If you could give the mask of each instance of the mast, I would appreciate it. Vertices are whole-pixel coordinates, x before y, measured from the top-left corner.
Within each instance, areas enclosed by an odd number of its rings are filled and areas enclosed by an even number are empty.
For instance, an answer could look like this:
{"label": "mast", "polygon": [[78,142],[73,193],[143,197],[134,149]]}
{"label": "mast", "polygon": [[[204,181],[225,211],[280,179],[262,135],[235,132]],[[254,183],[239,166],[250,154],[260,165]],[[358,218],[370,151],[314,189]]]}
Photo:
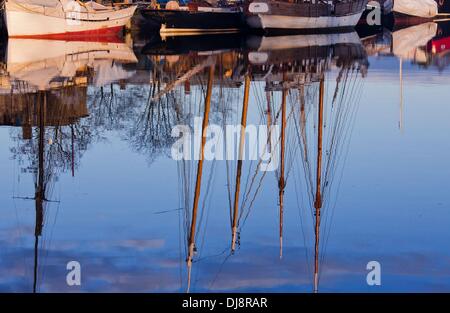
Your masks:
{"label": "mast", "polygon": [[209,74],[204,110],[204,115],[202,125],[202,132],[200,152],[200,157],[198,163],[196,181],[194,198],[191,222],[190,232],[188,246],[188,256],[187,260],[188,272],[188,280],[187,293],[190,289],[192,262],[195,250],[195,237],[196,225],[198,206],[200,195],[201,183],[203,166],[204,154],[204,148],[206,140],[206,133],[209,119],[209,115],[212,92],[212,86],[214,74],[215,66],[211,65],[209,70]]}
{"label": "mast", "polygon": [[237,167],[235,187],[234,208],[233,214],[232,229],[232,236],[231,251],[234,252],[236,248],[237,228],[237,223],[239,207],[239,202],[240,184],[242,169],[243,158],[245,139],[245,130],[247,118],[247,113],[249,97],[250,81],[250,75],[247,73],[245,77],[244,95],[241,122],[240,142],[239,149],[239,153]]}
{"label": "mast", "polygon": [[320,81],[319,111],[318,114],[318,137],[317,160],[316,182],[315,203],[314,201],[315,212],[315,246],[314,269],[314,292],[317,293],[318,292],[319,258],[319,245],[320,223],[320,211],[322,206],[321,185],[322,161],[322,153],[323,119],[323,112],[324,90],[324,78],[322,77]]}
{"label": "mast", "polygon": [[288,90],[285,88],[283,88],[282,95],[282,121],[281,136],[280,159],[280,176],[278,184],[279,190],[279,233],[280,249],[279,254],[281,260],[283,253],[283,215],[284,203],[285,175],[285,141],[286,119],[286,99]]}

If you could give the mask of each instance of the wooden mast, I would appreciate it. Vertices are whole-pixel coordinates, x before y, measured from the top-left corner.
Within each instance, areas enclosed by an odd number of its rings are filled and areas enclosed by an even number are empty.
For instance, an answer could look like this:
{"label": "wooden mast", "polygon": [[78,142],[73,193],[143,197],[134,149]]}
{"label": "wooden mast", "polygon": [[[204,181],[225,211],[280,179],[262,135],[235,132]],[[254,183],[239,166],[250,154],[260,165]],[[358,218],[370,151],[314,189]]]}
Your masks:
{"label": "wooden mast", "polygon": [[322,160],[322,153],[323,119],[323,112],[324,90],[324,79],[323,76],[320,82],[319,110],[318,113],[318,137],[317,160],[316,183],[316,189],[314,206],[315,208],[315,246],[314,269],[314,292],[317,293],[318,292],[319,258],[319,245],[320,223],[320,211],[322,206],[321,187]]}
{"label": "wooden mast", "polygon": [[232,225],[232,236],[231,251],[234,252],[236,248],[237,230],[237,225],[239,206],[239,202],[240,184],[242,169],[243,157],[245,141],[245,130],[247,119],[247,114],[249,97],[250,81],[250,76],[248,73],[245,77],[244,95],[242,112],[241,121],[241,125],[240,140],[238,160],[237,167],[235,187],[234,206]]}
{"label": "wooden mast", "polygon": [[190,232],[188,246],[188,256],[187,260],[188,272],[188,280],[187,293],[190,289],[192,262],[195,250],[195,237],[196,225],[198,206],[200,195],[201,183],[203,166],[204,154],[204,148],[206,140],[206,133],[209,119],[209,115],[212,92],[212,86],[214,74],[215,66],[211,65],[209,70],[209,74],[204,110],[204,115],[202,125],[202,134],[200,151],[200,155],[198,163],[196,181],[194,198],[191,222]]}
{"label": "wooden mast", "polygon": [[284,201],[285,179],[285,142],[286,120],[286,101],[288,89],[283,88],[282,95],[282,121],[281,136],[280,159],[280,176],[278,184],[279,190],[279,236],[280,248],[279,255],[281,260],[283,253],[283,219]]}

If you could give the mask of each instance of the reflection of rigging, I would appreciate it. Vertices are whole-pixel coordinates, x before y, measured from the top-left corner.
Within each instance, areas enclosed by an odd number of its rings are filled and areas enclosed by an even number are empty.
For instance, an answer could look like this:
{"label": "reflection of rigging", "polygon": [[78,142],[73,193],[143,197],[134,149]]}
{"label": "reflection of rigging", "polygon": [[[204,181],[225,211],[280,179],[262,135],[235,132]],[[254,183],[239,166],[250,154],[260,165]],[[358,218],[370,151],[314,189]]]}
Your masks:
{"label": "reflection of rigging", "polygon": [[[300,111],[300,125],[298,135],[298,139],[301,146],[301,151],[304,174],[304,182],[307,188],[308,199],[306,206],[312,207],[312,226],[314,231],[313,284],[313,291],[318,293],[321,270],[329,235],[336,202],[330,203],[330,196],[337,197],[338,191],[331,188],[339,188],[340,178],[338,178],[338,186],[332,187],[337,175],[341,177],[344,164],[340,164],[342,159],[346,157],[351,131],[362,89],[358,79],[359,73],[365,73],[366,64],[363,55],[350,55],[356,51],[348,50],[348,56],[344,53],[346,49],[342,49],[336,62],[340,69],[336,79],[336,84],[330,105],[326,106],[325,77],[323,72],[318,78],[318,82],[305,86],[311,88],[314,84],[318,84],[318,100],[315,96],[311,100],[317,103],[316,119],[311,121],[305,117],[301,106]],[[307,134],[308,128],[314,129],[313,136]],[[309,122],[309,127],[305,126]]]}

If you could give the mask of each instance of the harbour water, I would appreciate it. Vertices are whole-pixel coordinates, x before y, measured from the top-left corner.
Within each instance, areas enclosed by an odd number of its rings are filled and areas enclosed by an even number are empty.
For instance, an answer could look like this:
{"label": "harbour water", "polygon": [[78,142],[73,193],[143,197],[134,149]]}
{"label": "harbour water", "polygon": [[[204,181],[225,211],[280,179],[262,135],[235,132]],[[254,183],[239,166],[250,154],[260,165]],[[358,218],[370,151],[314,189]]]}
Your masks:
{"label": "harbour water", "polygon": [[[450,194],[447,184],[450,178],[450,130],[448,33],[450,24],[442,22],[416,25],[393,31],[384,29],[368,34],[359,32],[271,37],[236,35],[166,38],[136,34],[107,42],[69,42],[12,38],[2,44],[0,112],[0,290],[27,292],[254,292],[367,292],[415,292],[450,291]],[[196,159],[177,161],[172,158],[172,131],[177,124],[194,128],[195,118],[205,118],[218,128],[245,123],[249,126],[279,126],[274,150],[279,162],[275,171],[261,171],[259,159],[204,160],[202,169]],[[66,263],[76,260],[81,266],[81,286],[68,286]],[[381,265],[381,285],[369,286],[366,279],[370,260]]]}

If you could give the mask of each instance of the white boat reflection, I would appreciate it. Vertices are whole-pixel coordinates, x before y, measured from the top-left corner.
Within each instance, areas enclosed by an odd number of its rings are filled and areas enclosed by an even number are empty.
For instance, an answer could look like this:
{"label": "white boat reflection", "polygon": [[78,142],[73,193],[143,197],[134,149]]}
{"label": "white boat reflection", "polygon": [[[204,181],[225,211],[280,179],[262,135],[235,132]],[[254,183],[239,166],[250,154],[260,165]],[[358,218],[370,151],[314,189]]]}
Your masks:
{"label": "white boat reflection", "polygon": [[396,31],[392,33],[392,53],[400,59],[416,61],[418,63],[423,63],[427,62],[427,51],[423,49],[432,38],[436,36],[438,26],[437,23],[429,22]]}
{"label": "white boat reflection", "polygon": [[382,56],[394,56],[398,58],[420,64],[424,64],[428,62],[429,58],[429,52],[426,46],[437,34],[439,26],[437,23],[431,22],[425,23],[405,28],[391,32],[387,30],[375,36],[368,37],[363,39],[364,46],[369,55]]}
{"label": "white boat reflection", "polygon": [[[22,39],[10,39],[8,43],[5,63],[6,67],[6,74],[9,79],[9,83],[20,82],[25,86],[27,92],[31,92],[87,83],[89,78],[92,78],[92,83],[97,86],[102,86],[111,82],[129,78],[134,72],[123,69],[123,64],[136,63],[137,59],[133,51],[127,44],[120,42],[61,41],[57,40]],[[86,75],[87,71],[91,75]]]}
{"label": "white boat reflection", "polygon": [[247,46],[254,51],[248,53],[248,59],[251,64],[263,64],[268,62],[270,56],[276,55],[276,51],[280,51],[284,56],[289,55],[288,50],[303,49],[309,49],[312,47],[331,47],[337,45],[346,44],[355,45],[361,47],[361,41],[358,35],[355,31],[344,33],[314,34],[297,35],[285,36],[263,37],[252,36],[247,41]]}

